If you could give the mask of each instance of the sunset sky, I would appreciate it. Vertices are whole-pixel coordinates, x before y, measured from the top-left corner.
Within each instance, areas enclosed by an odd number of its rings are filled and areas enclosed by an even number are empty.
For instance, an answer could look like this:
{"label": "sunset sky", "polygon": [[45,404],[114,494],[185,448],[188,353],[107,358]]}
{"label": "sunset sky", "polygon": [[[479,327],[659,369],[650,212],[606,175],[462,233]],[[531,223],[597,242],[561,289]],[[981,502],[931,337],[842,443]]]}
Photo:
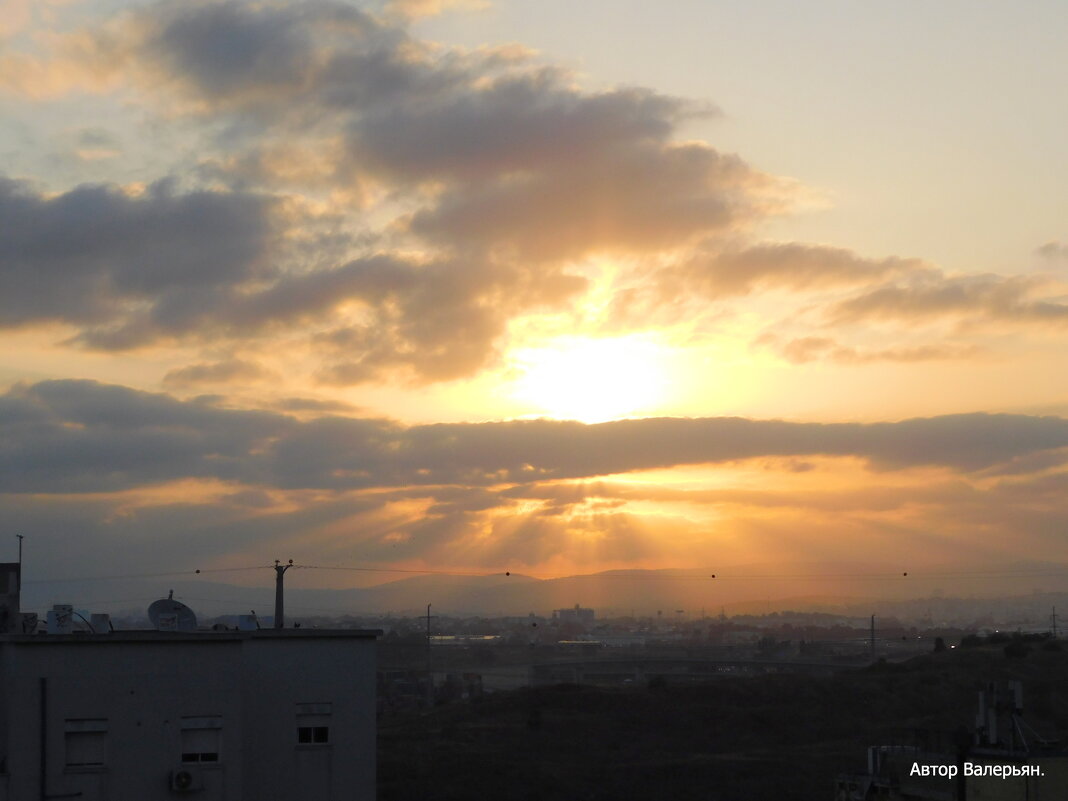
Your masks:
{"label": "sunset sky", "polygon": [[[288,558],[308,564],[557,576],[611,569],[870,563],[890,570],[977,569],[1006,560],[1068,562],[1068,103],[1068,7],[1062,2],[676,0],[295,2],[0,0],[0,519],[12,538],[0,556],[12,560],[22,533],[37,578],[250,566]],[[396,576],[323,572],[308,580],[335,587]]]}

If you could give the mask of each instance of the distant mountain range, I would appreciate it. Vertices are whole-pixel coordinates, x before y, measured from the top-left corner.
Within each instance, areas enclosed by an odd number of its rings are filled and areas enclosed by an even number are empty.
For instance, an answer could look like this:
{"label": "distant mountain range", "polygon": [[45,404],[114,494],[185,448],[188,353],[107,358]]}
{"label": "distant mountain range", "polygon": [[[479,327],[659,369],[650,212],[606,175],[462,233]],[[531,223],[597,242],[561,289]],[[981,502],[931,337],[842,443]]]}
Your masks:
{"label": "distant mountain range", "polygon": [[[923,600],[930,609],[949,599],[1033,598],[1037,604],[1047,594],[1068,592],[1068,565],[1021,561],[1010,564],[935,567],[913,572],[860,563],[807,564],[763,563],[720,568],[656,570],[620,570],[543,580],[520,574],[457,575],[435,574],[413,576],[368,587],[340,589],[311,589],[301,585],[308,574],[292,570],[286,577],[286,608],[288,618],[359,616],[391,613],[401,616],[423,615],[429,603],[433,614],[456,616],[549,615],[552,610],[579,605],[596,609],[599,616],[646,615],[685,619],[721,614],[763,614],[775,611],[854,611],[865,614]],[[202,617],[255,611],[263,618],[274,614],[274,574],[266,568],[259,586],[242,586],[202,580],[142,579],[81,580],[56,583],[26,581],[23,590],[23,610],[44,612],[54,603],[72,603],[78,610],[142,615],[150,602],[172,591]]]}

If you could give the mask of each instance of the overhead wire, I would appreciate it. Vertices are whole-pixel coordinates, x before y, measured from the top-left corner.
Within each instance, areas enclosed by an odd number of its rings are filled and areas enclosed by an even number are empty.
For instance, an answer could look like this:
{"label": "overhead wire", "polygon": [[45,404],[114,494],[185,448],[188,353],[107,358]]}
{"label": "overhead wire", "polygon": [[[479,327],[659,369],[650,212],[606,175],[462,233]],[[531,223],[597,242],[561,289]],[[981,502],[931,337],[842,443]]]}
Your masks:
{"label": "overhead wire", "polygon": [[414,574],[441,575],[479,577],[485,577],[502,575],[507,576],[511,575],[509,571],[500,571],[487,573],[483,572],[469,572],[421,569],[381,568],[358,566],[331,566],[294,564],[293,567],[300,569],[331,570],[344,571]]}
{"label": "overhead wire", "polygon": [[[1068,576],[1067,569],[999,570],[950,571],[852,572],[731,573],[687,574],[666,574],[658,572],[612,572],[545,578],[523,574],[515,574],[538,580],[608,580],[629,581],[782,580],[864,579],[871,580],[927,579],[1012,578],[1052,578]],[[152,573],[70,577],[25,580],[22,584],[30,585],[159,578],[188,577],[209,574],[255,571],[273,568],[272,563],[250,566],[215,568],[204,568]],[[415,575],[434,575],[464,577],[509,577],[514,574],[510,570],[483,572],[412,568],[395,568],[354,565],[313,565],[296,563],[293,568],[314,570]]]}
{"label": "overhead wire", "polygon": [[153,573],[98,576],[85,576],[44,579],[34,579],[21,582],[25,585],[34,584],[69,583],[88,581],[125,580],[134,579],[175,577],[184,576],[194,576],[199,574],[214,573],[237,572],[264,569],[273,565],[258,565],[245,567],[194,569],[177,571]]}

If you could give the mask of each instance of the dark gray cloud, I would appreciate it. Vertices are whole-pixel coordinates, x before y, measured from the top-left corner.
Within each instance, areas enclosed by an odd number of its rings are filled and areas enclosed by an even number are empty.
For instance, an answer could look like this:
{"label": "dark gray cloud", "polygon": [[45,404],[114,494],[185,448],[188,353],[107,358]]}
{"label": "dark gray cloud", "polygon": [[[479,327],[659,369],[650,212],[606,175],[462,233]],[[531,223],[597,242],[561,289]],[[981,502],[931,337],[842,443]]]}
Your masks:
{"label": "dark gray cloud", "polygon": [[279,413],[225,409],[87,381],[53,381],[15,388],[0,398],[0,490],[8,492],[85,492],[115,490],[190,477],[216,478],[278,488],[350,489],[420,485],[489,486],[597,476],[639,470],[776,456],[855,456],[880,470],[935,464],[972,472],[1068,445],[1068,420],[1052,417],[968,414],[871,424],[825,424],[721,418],[628,420],[594,425],[548,420],[406,426],[378,419],[323,417],[303,422]]}
{"label": "dark gray cloud", "polygon": [[636,146],[602,151],[598,157],[582,164],[518,178],[503,176],[498,180],[456,187],[434,206],[414,214],[410,230],[439,244],[460,248],[474,244],[540,259],[576,258],[592,251],[651,252],[680,248],[697,236],[743,228],[765,215],[755,194],[763,178],[735,156],[724,156],[705,144],[668,146]]}
{"label": "dark gray cloud", "polygon": [[173,80],[184,83],[188,90],[212,101],[244,106],[269,105],[283,111],[284,107],[270,97],[285,101],[317,84],[330,56],[319,51],[315,36],[332,33],[360,42],[383,29],[368,16],[354,7],[341,3],[306,3],[286,6],[271,4],[255,7],[248,3],[189,3],[159,3],[137,14],[138,35],[133,47],[140,59],[154,63]]}
{"label": "dark gray cloud", "polygon": [[352,413],[358,411],[358,407],[342,401],[302,397],[286,397],[275,403],[274,407],[283,412]]}
{"label": "dark gray cloud", "polygon": [[[868,259],[846,250],[798,243],[747,245],[752,226],[789,206],[789,187],[705,143],[680,141],[680,125],[715,108],[637,87],[584,91],[569,71],[548,66],[518,46],[464,50],[422,42],[393,17],[333,0],[300,3],[167,0],[137,9],[96,31],[98,48],[82,47],[95,70],[122,68],[133,85],[149,90],[169,117],[190,121],[206,143],[198,180],[230,180],[231,192],[181,191],[160,183],[138,198],[111,187],[81,187],[51,198],[9,181],[0,185],[0,213],[16,221],[15,234],[0,244],[0,291],[0,326],[59,320],[79,327],[73,342],[96,349],[120,350],[162,343],[225,343],[238,360],[242,340],[305,331],[318,356],[308,371],[324,384],[347,385],[389,378],[447,382],[494,365],[508,322],[533,310],[571,311],[588,286],[564,266],[598,251],[643,258],[611,307],[605,328],[642,328],[691,312],[707,321],[710,303],[760,291],[865,290],[830,309],[832,324],[931,319],[947,316],[1058,323],[1068,320],[1064,299],[1043,295],[1036,278],[948,278],[914,258]],[[787,345],[787,357],[801,363],[817,356],[842,362],[911,361],[966,355],[967,349],[895,346],[866,352],[816,333]],[[207,365],[171,374],[168,382],[203,380]]]}
{"label": "dark gray cloud", "polygon": [[313,109],[368,107],[402,98],[427,98],[469,80],[468,67],[494,64],[494,56],[463,59],[457,54],[435,60],[432,48],[410,37],[405,30],[375,17],[347,3],[317,0],[298,4],[235,2],[160,2],[137,13],[124,41],[117,43],[138,69],[148,70],[194,103],[193,113],[249,115],[261,123],[315,127]]}
{"label": "dark gray cloud", "polygon": [[495,248],[539,259],[577,257],[592,249],[657,249],[677,247],[697,236],[751,223],[769,213],[786,192],[735,156],[723,155],[706,144],[671,142],[680,121],[717,112],[713,107],[635,87],[584,93],[567,72],[538,64],[518,47],[465,51],[429,46],[386,21],[344,4],[320,1],[297,6],[242,3],[163,3],[140,13],[127,47],[138,68],[153,71],[192,103],[192,112],[229,119],[228,136],[242,142],[247,155],[231,161],[244,183],[257,174],[269,181],[273,169],[264,155],[280,137],[346,144],[335,156],[337,174],[361,186],[366,177],[394,188],[436,187],[430,200],[419,194],[421,208],[411,216],[409,231],[436,244],[465,250]]}
{"label": "dark gray cloud", "polygon": [[500,77],[483,87],[463,86],[463,91],[416,103],[404,102],[361,117],[351,130],[353,148],[380,171],[397,179],[418,182],[429,180],[484,181],[523,171],[582,167],[591,159],[598,159],[602,152],[641,143],[667,143],[678,122],[706,110],[695,104],[640,88],[622,88],[598,94],[582,94],[566,83],[566,76],[551,68],[542,68],[535,71]]}
{"label": "dark gray cloud", "polygon": [[[422,43],[393,18],[329,0],[290,3],[181,1],[147,5],[96,31],[97,47],[82,48],[92,70],[118,69],[153,96],[169,117],[182,117],[204,134],[206,147],[197,180],[230,179],[231,191],[180,191],[165,181],[134,198],[111,186],[83,186],[51,198],[9,180],[0,187],[0,212],[17,223],[17,235],[4,241],[0,326],[62,321],[79,328],[71,342],[99,350],[123,350],[163,343],[225,343],[239,361],[241,340],[307,330],[322,359],[309,370],[327,384],[351,384],[400,376],[417,382],[455,380],[493,364],[509,320],[533,310],[566,310],[587,290],[586,281],[560,266],[595,251],[652,253],[677,250],[702,237],[736,231],[780,209],[785,189],[738,158],[701,143],[674,141],[680,123],[716,109],[638,87],[584,92],[568,72],[542,64],[518,46],[464,50]],[[167,376],[170,386],[222,375],[224,367],[200,365]],[[272,193],[282,186],[350,198],[323,211],[321,199]]]}
{"label": "dark gray cloud", "polygon": [[254,194],[206,192],[179,193],[169,182],[155,183],[141,196],[131,197],[110,186],[82,186],[49,198],[19,182],[0,177],[0,217],[5,221],[0,245],[0,327],[55,320],[90,325],[106,324],[126,314],[126,304],[149,304],[159,316],[203,300],[215,290],[266,276],[271,268],[266,259],[273,236],[270,199]]}
{"label": "dark gray cloud", "polygon": [[292,422],[288,418],[263,412],[223,410],[194,402],[180,402],[166,395],[150,394],[89,381],[56,381],[14,387],[0,401],[0,426],[5,430],[0,445],[0,491],[97,492],[119,490],[189,477],[220,478],[257,482],[254,463],[242,463],[256,450],[284,432]]}
{"label": "dark gray cloud", "polygon": [[[10,225],[0,243],[0,327],[62,320],[80,328],[75,341],[94,349],[123,350],[165,341],[235,341],[311,325],[335,324],[333,332],[318,339],[326,360],[322,375],[330,383],[360,383],[402,366],[421,380],[443,380],[473,373],[494,357],[496,342],[511,315],[538,307],[560,307],[585,289],[585,280],[554,269],[522,269],[477,258],[418,262],[388,254],[374,255],[308,270],[281,242],[301,221],[276,213],[279,201],[256,193],[195,191],[181,194],[168,182],[153,185],[143,196],[131,197],[112,186],[83,186],[49,198],[23,183],[0,179],[0,214]],[[236,357],[225,362],[190,366],[170,372],[164,380],[168,386],[264,376],[249,360]]]}

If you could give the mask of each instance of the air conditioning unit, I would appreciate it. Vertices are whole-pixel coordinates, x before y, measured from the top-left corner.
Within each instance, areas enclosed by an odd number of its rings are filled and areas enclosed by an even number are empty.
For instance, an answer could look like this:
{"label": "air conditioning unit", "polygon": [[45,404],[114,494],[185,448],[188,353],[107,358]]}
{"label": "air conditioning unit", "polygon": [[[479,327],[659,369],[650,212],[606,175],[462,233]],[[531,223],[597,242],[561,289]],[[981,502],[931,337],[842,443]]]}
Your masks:
{"label": "air conditioning unit", "polygon": [[173,792],[182,793],[199,791],[204,789],[203,776],[201,771],[198,767],[192,766],[181,766],[171,771],[170,782],[170,787]]}

